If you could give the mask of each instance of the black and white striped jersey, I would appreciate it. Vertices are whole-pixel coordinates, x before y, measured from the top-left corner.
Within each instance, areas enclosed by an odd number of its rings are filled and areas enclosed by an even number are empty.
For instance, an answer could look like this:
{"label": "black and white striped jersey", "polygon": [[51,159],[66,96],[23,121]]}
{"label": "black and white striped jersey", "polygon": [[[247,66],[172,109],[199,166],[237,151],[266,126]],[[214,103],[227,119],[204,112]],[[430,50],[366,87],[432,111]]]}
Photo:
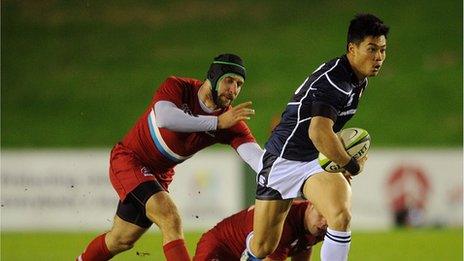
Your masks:
{"label": "black and white striped jersey", "polygon": [[280,122],[273,131],[271,136],[265,146],[265,149],[272,154],[289,160],[304,161],[312,161],[318,157],[318,152],[308,135],[308,129],[312,116],[324,116],[332,119],[335,123],[333,129],[337,133],[356,112],[359,100],[368,82],[366,77],[363,81],[359,82],[352,69],[346,56],[345,55],[329,61],[323,64],[307,78],[296,90],[291,100],[282,114]]}

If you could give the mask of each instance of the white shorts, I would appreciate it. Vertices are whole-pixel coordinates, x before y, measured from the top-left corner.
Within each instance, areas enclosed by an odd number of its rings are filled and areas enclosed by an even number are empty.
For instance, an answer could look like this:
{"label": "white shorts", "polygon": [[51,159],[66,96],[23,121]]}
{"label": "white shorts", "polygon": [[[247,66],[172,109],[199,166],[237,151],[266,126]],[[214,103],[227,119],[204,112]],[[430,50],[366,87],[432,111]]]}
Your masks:
{"label": "white shorts", "polygon": [[290,199],[300,197],[302,196],[302,189],[305,181],[314,174],[324,172],[324,171],[320,166],[317,159],[309,162],[294,161],[285,159],[271,154],[266,151],[262,157],[262,168],[257,177],[257,185],[256,198],[262,200]]}

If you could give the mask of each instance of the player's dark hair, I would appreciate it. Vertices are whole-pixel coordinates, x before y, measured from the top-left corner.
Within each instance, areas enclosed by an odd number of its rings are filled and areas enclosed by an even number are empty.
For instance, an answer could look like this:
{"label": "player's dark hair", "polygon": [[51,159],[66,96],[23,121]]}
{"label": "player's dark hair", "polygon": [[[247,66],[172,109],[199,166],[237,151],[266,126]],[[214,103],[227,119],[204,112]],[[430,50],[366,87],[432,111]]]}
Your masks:
{"label": "player's dark hair", "polygon": [[224,75],[228,73],[232,73],[240,75],[245,79],[246,77],[246,70],[243,64],[242,59],[237,55],[233,54],[229,54],[225,53],[227,54],[222,54],[215,57],[209,69],[207,74],[207,78],[211,83],[212,87],[212,91],[213,101],[217,104],[218,90],[217,81]]}
{"label": "player's dark hair", "polygon": [[347,43],[346,47],[348,51],[348,48],[349,43],[357,44],[357,45],[363,41],[365,37],[370,36],[376,37],[384,35],[386,38],[389,31],[389,27],[383,23],[384,22],[373,14],[362,13],[356,15],[354,19],[351,20],[348,31],[347,38]]}

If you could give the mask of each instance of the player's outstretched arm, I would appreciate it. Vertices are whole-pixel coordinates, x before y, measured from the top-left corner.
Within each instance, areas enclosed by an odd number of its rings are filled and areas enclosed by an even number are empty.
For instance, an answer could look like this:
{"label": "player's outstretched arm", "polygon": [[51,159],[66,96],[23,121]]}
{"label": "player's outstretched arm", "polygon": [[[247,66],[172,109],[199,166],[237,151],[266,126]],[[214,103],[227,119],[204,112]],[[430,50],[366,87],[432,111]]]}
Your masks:
{"label": "player's outstretched arm", "polygon": [[156,118],[156,122],[158,127],[168,129],[172,131],[183,132],[195,132],[216,130],[217,126],[217,116],[202,115],[194,116],[186,113],[177,107],[173,102],[167,101],[162,100],[157,102],[154,107]]}
{"label": "player's outstretched arm", "polygon": [[249,120],[251,115],[254,115],[255,113],[254,109],[252,109],[252,103],[253,102],[249,101],[240,104],[234,107],[233,107],[222,114],[218,116],[217,130],[218,129],[226,129],[231,127],[238,123],[240,121],[245,120]]}
{"label": "player's outstretched arm", "polygon": [[261,158],[264,152],[262,148],[255,142],[246,142],[248,143],[244,143],[237,147],[237,153],[239,154],[243,161],[244,161],[257,173],[259,172],[262,166]]}

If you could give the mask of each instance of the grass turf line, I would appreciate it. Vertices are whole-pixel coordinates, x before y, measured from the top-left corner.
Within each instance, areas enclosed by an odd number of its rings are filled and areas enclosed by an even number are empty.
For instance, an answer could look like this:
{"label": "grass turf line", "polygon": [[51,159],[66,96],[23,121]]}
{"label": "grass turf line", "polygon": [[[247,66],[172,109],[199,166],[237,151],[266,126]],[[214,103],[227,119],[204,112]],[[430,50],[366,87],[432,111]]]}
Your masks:
{"label": "grass turf line", "polygon": [[[423,261],[432,260],[463,260],[463,228],[455,229],[439,229],[393,230],[385,232],[353,232],[350,256],[350,260],[360,260],[365,261],[374,260],[378,261],[387,260],[419,260]],[[1,260],[13,261],[18,260],[73,260],[85,247],[88,242],[98,234],[96,233],[67,233],[37,232],[2,232],[1,239]],[[165,260],[161,247],[162,241],[160,233],[148,233],[142,237],[132,250],[116,256],[113,260],[139,261],[144,260]],[[189,252],[193,256],[196,244],[201,235],[200,232],[185,233]],[[319,260],[320,243],[314,248],[313,260]]]}

